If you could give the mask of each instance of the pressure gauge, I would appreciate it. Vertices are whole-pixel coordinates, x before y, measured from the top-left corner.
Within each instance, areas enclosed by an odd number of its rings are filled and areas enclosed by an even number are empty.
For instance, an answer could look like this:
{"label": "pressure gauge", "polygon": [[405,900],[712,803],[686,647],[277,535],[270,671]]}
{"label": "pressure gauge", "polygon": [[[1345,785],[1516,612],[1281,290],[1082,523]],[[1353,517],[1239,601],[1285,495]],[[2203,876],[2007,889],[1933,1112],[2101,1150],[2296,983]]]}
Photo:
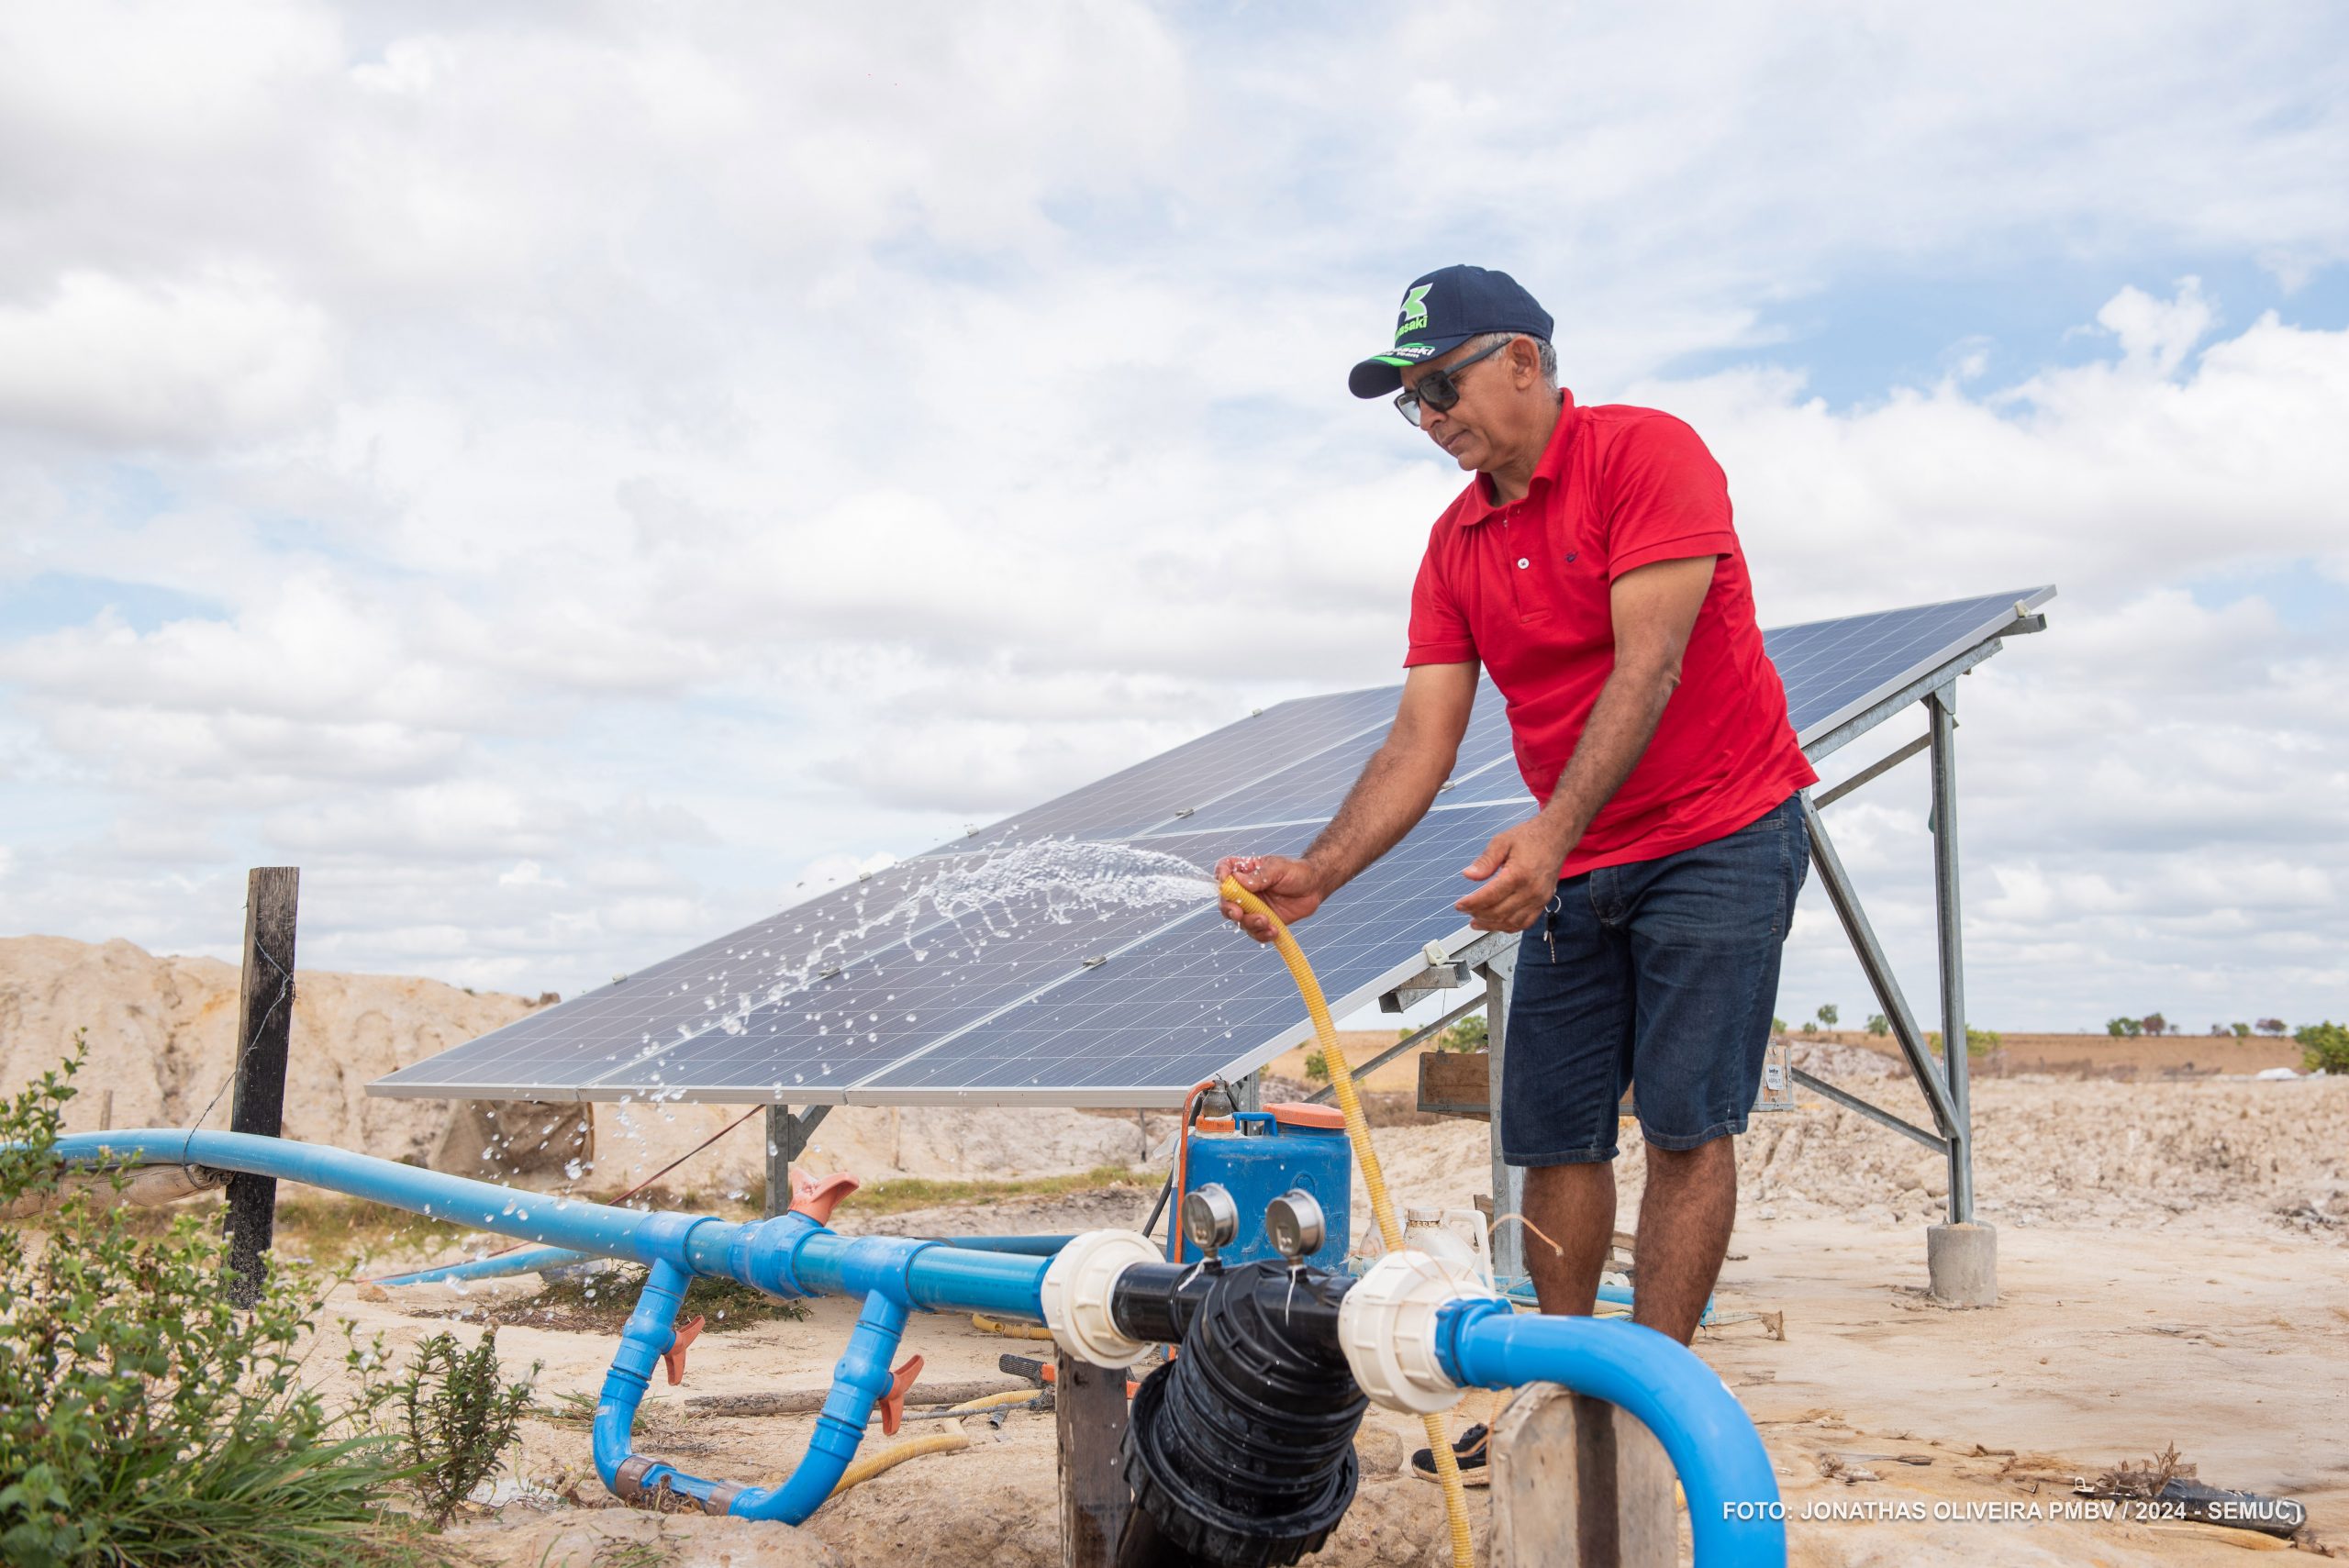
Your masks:
{"label": "pressure gauge", "polygon": [[1318,1200],[1303,1189],[1292,1189],[1272,1201],[1265,1211],[1265,1228],[1274,1248],[1294,1265],[1322,1248],[1327,1231],[1325,1214]]}
{"label": "pressure gauge", "polygon": [[1182,1209],[1185,1237],[1204,1254],[1212,1254],[1237,1238],[1240,1213],[1230,1193],[1219,1184],[1207,1183],[1186,1194]]}

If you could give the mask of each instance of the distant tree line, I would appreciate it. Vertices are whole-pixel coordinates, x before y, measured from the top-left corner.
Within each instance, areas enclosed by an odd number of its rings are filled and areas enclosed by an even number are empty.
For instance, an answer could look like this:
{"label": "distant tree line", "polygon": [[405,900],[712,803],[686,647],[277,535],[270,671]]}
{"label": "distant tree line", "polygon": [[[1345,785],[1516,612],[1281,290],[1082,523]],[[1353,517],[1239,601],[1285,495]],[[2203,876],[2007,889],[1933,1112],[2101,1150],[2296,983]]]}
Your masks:
{"label": "distant tree line", "polygon": [[[2162,1013],[2153,1012],[2139,1018],[2116,1018],[2109,1019],[2106,1027],[2109,1034],[2114,1037],[2134,1038],[2142,1036],[2180,1035],[2184,1032],[2183,1026],[2170,1022]],[[2211,1024],[2210,1035],[2245,1038],[2254,1035],[2281,1037],[2294,1032],[2284,1019],[2267,1017],[2254,1023]]]}

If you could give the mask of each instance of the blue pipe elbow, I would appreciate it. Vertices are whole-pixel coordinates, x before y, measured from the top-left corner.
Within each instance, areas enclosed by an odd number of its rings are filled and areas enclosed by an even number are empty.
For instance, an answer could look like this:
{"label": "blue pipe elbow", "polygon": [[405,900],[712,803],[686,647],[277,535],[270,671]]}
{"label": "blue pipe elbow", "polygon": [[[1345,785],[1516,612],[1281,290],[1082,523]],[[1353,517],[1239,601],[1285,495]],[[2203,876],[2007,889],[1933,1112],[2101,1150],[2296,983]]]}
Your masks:
{"label": "blue pipe elbow", "polygon": [[796,1524],[805,1520],[830,1496],[857,1451],[875,1405],[889,1393],[894,1380],[890,1363],[909,1314],[907,1307],[878,1291],[867,1296],[848,1346],[835,1369],[834,1380],[807,1450],[789,1477],[779,1487],[737,1490],[726,1498],[723,1511],[740,1517]]}
{"label": "blue pipe elbow", "polygon": [[1786,1562],[1783,1508],[1772,1464],[1753,1425],[1719,1377],[1692,1352],[1659,1333],[1622,1319],[1517,1315],[1503,1302],[1486,1299],[1451,1303],[1439,1318],[1438,1356],[1447,1374],[1458,1385],[1501,1388],[1538,1381],[1553,1382],[1627,1409],[1657,1437],[1675,1468],[1687,1497],[1695,1560],[1701,1568],[1753,1564],[1781,1568]]}
{"label": "blue pipe elbow", "polygon": [[673,1486],[685,1479],[668,1465],[640,1461],[631,1452],[632,1424],[654,1367],[675,1342],[674,1318],[691,1282],[685,1272],[665,1262],[655,1262],[622,1333],[619,1345],[602,1388],[592,1427],[592,1452],[598,1473],[607,1488],[627,1501],[668,1481]]}

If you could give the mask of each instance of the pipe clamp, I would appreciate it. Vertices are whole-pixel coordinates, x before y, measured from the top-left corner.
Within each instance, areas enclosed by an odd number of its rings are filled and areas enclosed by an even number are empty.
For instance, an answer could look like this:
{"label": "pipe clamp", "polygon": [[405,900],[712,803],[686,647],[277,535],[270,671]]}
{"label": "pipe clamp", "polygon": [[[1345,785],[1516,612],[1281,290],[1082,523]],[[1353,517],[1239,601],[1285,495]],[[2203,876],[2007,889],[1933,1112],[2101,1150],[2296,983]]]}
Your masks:
{"label": "pipe clamp", "polygon": [[1406,1249],[1382,1256],[1344,1295],[1338,1314],[1338,1340],[1356,1380],[1371,1400],[1387,1408],[1422,1416],[1442,1411],[1455,1403],[1464,1390],[1446,1373],[1440,1354],[1441,1314],[1445,1305],[1464,1299],[1493,1299],[1470,1263]]}
{"label": "pipe clamp", "polygon": [[661,1462],[647,1455],[630,1455],[618,1465],[608,1489],[624,1502],[635,1503],[643,1493],[643,1477]]}
{"label": "pipe clamp", "polygon": [[1127,1368],[1144,1354],[1149,1345],[1121,1333],[1114,1321],[1111,1302],[1118,1277],[1133,1265],[1163,1261],[1159,1248],[1139,1231],[1108,1229],[1087,1232],[1074,1238],[1054,1258],[1040,1283],[1041,1312],[1061,1350],[1076,1359],[1100,1367]]}

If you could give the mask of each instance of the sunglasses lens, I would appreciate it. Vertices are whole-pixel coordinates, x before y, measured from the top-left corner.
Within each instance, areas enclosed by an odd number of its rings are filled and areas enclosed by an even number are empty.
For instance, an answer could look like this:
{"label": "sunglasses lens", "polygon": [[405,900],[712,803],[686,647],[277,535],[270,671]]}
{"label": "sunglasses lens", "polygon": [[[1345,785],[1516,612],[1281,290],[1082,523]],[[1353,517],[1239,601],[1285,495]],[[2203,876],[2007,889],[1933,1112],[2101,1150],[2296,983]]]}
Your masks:
{"label": "sunglasses lens", "polygon": [[1425,412],[1431,409],[1441,413],[1456,405],[1459,395],[1449,375],[1442,372],[1437,372],[1422,378],[1416,388],[1400,393],[1395,401],[1404,417],[1416,427],[1423,426]]}

